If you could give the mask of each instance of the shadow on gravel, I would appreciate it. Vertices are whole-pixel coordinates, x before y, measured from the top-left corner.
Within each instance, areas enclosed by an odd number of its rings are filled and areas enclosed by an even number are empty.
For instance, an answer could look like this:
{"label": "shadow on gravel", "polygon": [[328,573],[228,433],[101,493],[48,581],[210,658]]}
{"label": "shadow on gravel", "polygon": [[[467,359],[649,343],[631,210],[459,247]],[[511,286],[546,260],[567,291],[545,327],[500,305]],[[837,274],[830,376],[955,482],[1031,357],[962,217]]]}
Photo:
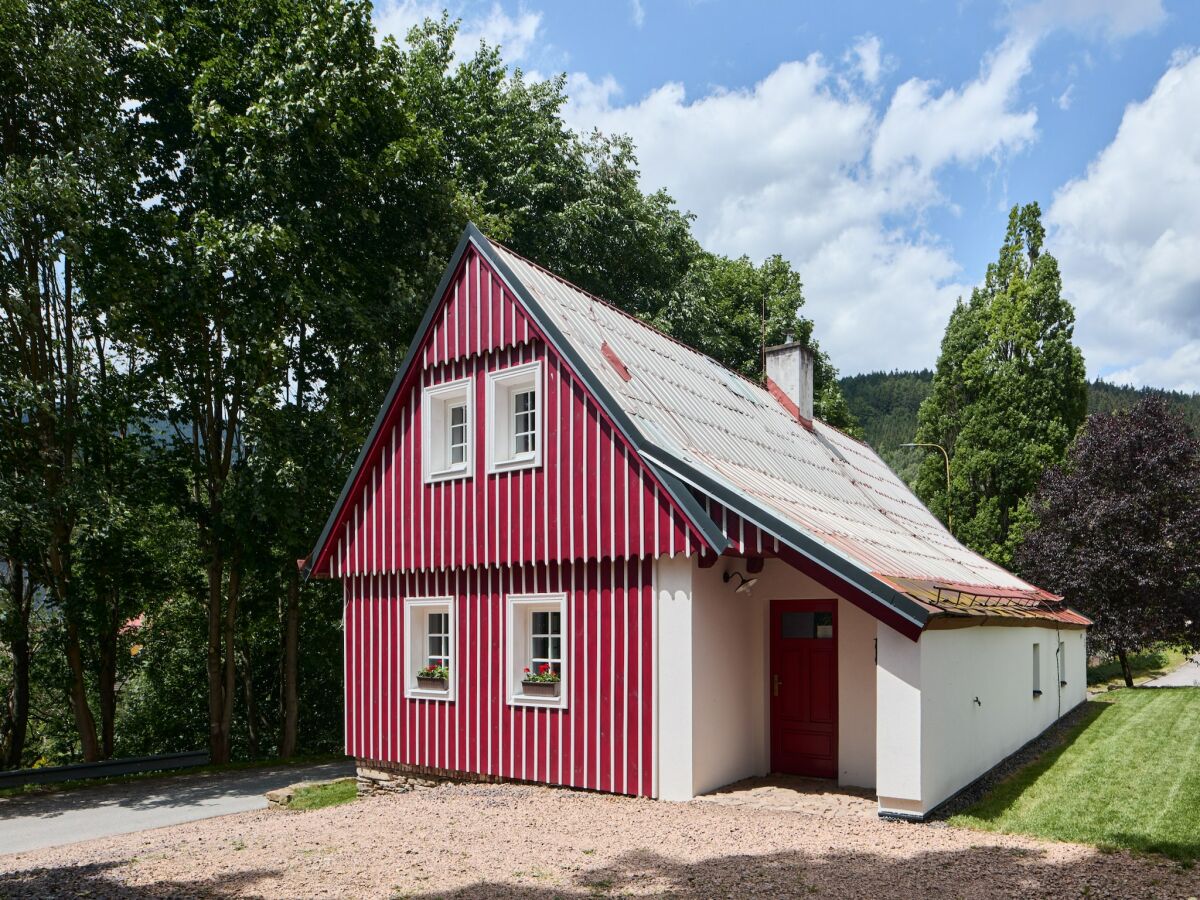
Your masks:
{"label": "shadow on gravel", "polygon": [[114,808],[138,810],[187,806],[233,797],[253,796],[300,781],[325,779],[355,774],[351,762],[333,762],[295,767],[286,766],[238,771],[175,775],[142,779],[123,783],[83,786],[66,791],[6,798],[0,804],[0,820],[19,817],[53,818],[72,810]]}
{"label": "shadow on gravel", "polygon": [[861,897],[1032,897],[1065,896],[1122,897],[1188,897],[1200,891],[1200,877],[1193,871],[1167,864],[1151,867],[1141,861],[1134,867],[1123,866],[1120,858],[1098,854],[1076,863],[1048,860],[1044,852],[1012,847],[980,846],[961,851],[927,852],[905,859],[865,853],[829,853],[817,856],[794,852],[763,855],[730,855],[685,865],[648,851],[628,854],[613,864],[579,873],[570,887],[529,883],[529,872],[520,883],[487,880],[457,891],[409,891],[395,885],[392,897],[470,899],[519,897],[546,900],[557,897],[592,897],[632,893],[674,897],[806,896]]}
{"label": "shadow on gravel", "polygon": [[47,900],[64,900],[77,897],[126,898],[133,900],[165,900],[169,898],[224,898],[252,893],[254,886],[264,879],[277,878],[282,870],[249,870],[214,876],[198,881],[162,881],[146,886],[129,885],[114,871],[129,865],[124,860],[82,865],[35,869],[5,874],[0,886],[0,897]]}

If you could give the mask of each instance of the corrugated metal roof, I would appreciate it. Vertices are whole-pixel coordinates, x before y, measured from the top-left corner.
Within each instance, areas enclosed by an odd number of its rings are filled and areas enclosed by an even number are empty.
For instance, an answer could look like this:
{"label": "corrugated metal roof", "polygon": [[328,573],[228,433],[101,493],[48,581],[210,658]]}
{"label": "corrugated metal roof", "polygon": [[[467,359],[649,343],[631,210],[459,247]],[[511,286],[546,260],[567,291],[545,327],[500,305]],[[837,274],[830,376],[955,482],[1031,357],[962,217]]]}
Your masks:
{"label": "corrugated metal roof", "polygon": [[[811,431],[796,421],[764,388],[493,242],[494,251],[526,288],[640,433],[641,441],[703,474],[721,488],[806,534],[857,567],[930,608],[960,615],[968,605],[978,614],[999,615],[1000,604],[965,604],[950,590],[938,592],[937,585],[972,586],[978,597],[1005,594],[1026,599],[1025,614],[1057,619],[1058,600],[960,544],[869,446],[818,420]],[[605,343],[631,375],[627,381],[605,357]]]}

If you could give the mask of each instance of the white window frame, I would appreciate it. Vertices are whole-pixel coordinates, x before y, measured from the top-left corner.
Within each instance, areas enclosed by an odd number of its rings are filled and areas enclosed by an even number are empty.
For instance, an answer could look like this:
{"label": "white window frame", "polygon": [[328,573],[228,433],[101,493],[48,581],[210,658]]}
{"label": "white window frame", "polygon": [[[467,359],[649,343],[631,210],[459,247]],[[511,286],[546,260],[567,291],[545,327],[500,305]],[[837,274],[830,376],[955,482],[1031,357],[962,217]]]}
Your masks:
{"label": "white window frame", "polygon": [[[505,663],[508,704],[515,706],[537,706],[560,709],[568,709],[570,674],[570,634],[567,595],[562,592],[533,594],[511,594],[506,596],[506,646]],[[522,691],[523,670],[528,665],[531,656],[530,637],[530,624],[532,613],[544,611],[560,613],[560,651],[561,655],[559,693],[557,697],[526,696]]]}
{"label": "white window frame", "polygon": [[[455,700],[458,663],[456,653],[456,619],[454,598],[447,596],[436,597],[404,598],[403,673],[404,696],[409,699],[422,699]],[[423,667],[427,658],[428,636],[426,625],[428,613],[448,613],[449,649],[449,676],[446,690],[434,690],[419,688],[417,681],[417,671]]]}
{"label": "white window frame", "polygon": [[[539,361],[505,368],[487,374],[487,452],[489,463],[488,472],[492,473],[540,467],[545,443],[544,418],[543,364]],[[535,448],[533,452],[517,455],[510,451],[514,430],[513,397],[527,390],[533,390],[535,401]]]}
{"label": "white window frame", "polygon": [[[425,387],[422,393],[422,448],[424,480],[427,483],[471,477],[474,457],[474,419],[472,379],[468,377]],[[449,409],[464,405],[466,413],[466,440],[464,460],[461,464],[450,464],[448,460],[450,429]]]}

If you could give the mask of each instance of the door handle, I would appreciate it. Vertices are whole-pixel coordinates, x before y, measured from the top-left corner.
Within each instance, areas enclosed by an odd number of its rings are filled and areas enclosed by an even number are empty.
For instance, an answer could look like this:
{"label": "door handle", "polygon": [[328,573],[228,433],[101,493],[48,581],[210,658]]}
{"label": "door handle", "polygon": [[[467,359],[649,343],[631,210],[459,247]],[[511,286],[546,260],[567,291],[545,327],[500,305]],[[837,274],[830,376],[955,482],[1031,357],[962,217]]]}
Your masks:
{"label": "door handle", "polygon": [[777,674],[773,674],[772,680],[773,692],[773,696],[778,697],[779,695],[779,689],[781,685],[781,680]]}

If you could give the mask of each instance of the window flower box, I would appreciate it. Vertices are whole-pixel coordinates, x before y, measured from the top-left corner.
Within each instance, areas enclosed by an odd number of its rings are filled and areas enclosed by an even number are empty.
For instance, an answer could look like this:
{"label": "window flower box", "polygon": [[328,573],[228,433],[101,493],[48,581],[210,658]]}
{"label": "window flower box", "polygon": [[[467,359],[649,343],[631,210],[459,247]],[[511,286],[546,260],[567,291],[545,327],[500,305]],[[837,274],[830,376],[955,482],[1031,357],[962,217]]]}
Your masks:
{"label": "window flower box", "polygon": [[449,671],[448,667],[444,665],[428,665],[418,671],[416,678],[418,690],[446,691],[448,687]]}
{"label": "window flower box", "polygon": [[525,696],[530,697],[544,697],[555,698],[559,696],[560,681],[538,681],[522,680],[522,691]]}
{"label": "window flower box", "polygon": [[522,692],[525,697],[541,697],[554,698],[558,697],[561,681],[560,675],[548,664],[544,663],[539,668],[537,673],[532,673],[528,667],[525,668],[522,683]]}

